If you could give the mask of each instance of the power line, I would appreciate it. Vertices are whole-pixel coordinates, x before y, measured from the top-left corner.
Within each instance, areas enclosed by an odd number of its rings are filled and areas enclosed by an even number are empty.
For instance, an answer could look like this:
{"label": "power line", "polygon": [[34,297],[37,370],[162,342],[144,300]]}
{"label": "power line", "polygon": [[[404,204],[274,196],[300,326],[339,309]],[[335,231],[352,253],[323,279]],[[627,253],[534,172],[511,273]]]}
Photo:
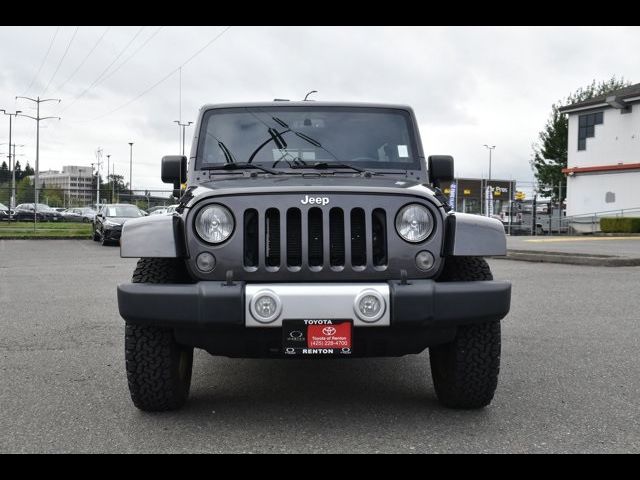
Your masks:
{"label": "power line", "polygon": [[35,81],[39,75],[48,57],[55,40],[59,31],[60,27],[61,26],[57,26],[56,30],[51,40],[48,48],[40,66],[38,69],[31,82],[23,94],[24,95],[28,92],[33,85]]}
{"label": "power line", "polygon": [[59,69],[63,62],[70,48],[70,47],[74,40],[80,27],[76,25],[76,28],[71,38],[68,43],[66,48],[56,68],[48,82],[46,87],[42,94],[43,96],[47,91],[48,89],[59,70]]}
{"label": "power line", "polygon": [[135,40],[146,27],[143,25],[125,46],[118,54],[115,58],[85,90],[71,101],[63,110],[59,112],[61,114],[67,110],[80,99],[97,84],[106,73],[116,62]]}
{"label": "power line", "polygon": [[109,25],[98,39],[91,49],[76,68],[66,80],[62,84],[57,87],[57,91],[59,91],[71,80],[84,64],[88,59],[97,47],[101,42],[111,28]]}
{"label": "power line", "polygon": [[148,44],[150,40],[154,38],[165,26],[161,26],[149,36],[132,54],[123,61],[113,70],[107,75],[98,82],[98,84],[103,82],[112,76],[124,65],[130,60],[143,48]]}
{"label": "power line", "polygon": [[108,112],[92,119],[77,121],[81,123],[89,122],[101,119],[122,109],[133,103],[157,87],[190,62],[212,44],[229,30],[232,26],[228,26],[221,32],[215,36],[180,65],[171,71],[155,83],[138,95],[123,104]]}

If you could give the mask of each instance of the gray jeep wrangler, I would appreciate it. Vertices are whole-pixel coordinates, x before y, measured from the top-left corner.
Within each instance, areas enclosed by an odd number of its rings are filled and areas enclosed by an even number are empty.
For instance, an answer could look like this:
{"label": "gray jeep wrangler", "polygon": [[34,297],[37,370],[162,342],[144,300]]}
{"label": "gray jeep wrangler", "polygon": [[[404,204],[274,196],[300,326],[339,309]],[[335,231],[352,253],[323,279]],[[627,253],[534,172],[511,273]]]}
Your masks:
{"label": "gray jeep wrangler", "polygon": [[180,204],[174,213],[132,220],[124,225],[121,241],[121,257],[139,258],[132,281],[118,286],[119,312],[126,322],[125,354],[129,388],[135,406],[146,411],[176,410],[186,402],[190,387],[194,346],[215,355],[262,358],[339,358],[417,354],[428,347],[435,393],[444,405],[455,408],[479,408],[490,404],[497,385],[500,356],[500,320],[510,311],[510,282],[494,281],[484,256],[506,255],[506,238],[500,220],[450,211],[439,182],[453,179],[453,159],[447,155],[425,158],[413,109],[395,105],[279,101],[271,103],[207,105],[200,110],[190,157],[170,156],[162,159],[162,181],[172,183]]}

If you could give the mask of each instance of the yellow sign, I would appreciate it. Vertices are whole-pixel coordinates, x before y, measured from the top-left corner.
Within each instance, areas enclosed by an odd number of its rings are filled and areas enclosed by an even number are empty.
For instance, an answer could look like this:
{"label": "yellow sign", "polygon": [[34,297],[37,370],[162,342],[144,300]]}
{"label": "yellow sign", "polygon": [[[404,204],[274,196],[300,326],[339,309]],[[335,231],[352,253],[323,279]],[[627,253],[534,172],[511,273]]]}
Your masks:
{"label": "yellow sign", "polygon": [[464,195],[470,195],[471,193],[471,189],[464,189],[463,192]]}
{"label": "yellow sign", "polygon": [[525,199],[525,195],[524,192],[518,191],[515,194],[515,199],[518,200],[523,200]]}
{"label": "yellow sign", "polygon": [[450,194],[450,188],[445,188],[444,191],[445,194]]}

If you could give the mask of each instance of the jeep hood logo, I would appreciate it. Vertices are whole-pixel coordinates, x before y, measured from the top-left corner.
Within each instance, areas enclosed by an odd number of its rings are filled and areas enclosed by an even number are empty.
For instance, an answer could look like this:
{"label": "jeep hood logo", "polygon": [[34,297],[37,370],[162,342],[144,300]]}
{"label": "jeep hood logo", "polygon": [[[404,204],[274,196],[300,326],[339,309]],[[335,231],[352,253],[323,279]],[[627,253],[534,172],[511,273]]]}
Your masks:
{"label": "jeep hood logo", "polygon": [[328,204],[330,200],[329,197],[310,197],[309,195],[305,195],[304,199],[301,200],[301,203],[304,205],[310,204],[323,205],[323,206]]}

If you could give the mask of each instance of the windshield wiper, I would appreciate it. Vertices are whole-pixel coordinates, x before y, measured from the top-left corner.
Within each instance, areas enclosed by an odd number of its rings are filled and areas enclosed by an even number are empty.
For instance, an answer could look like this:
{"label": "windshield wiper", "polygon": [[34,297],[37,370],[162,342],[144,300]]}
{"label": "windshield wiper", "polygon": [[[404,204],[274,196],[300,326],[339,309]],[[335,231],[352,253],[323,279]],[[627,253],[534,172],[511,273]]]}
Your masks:
{"label": "windshield wiper", "polygon": [[333,169],[350,169],[359,173],[370,175],[376,175],[379,173],[359,168],[352,165],[340,163],[322,162],[318,162],[311,164],[307,164],[303,166],[295,166],[290,168],[307,168],[320,170]]}
{"label": "windshield wiper", "polygon": [[270,169],[266,167],[260,165],[247,162],[233,162],[222,164],[202,167],[202,170],[231,170],[252,169],[256,169],[268,173],[275,175],[283,174],[285,172]]}

